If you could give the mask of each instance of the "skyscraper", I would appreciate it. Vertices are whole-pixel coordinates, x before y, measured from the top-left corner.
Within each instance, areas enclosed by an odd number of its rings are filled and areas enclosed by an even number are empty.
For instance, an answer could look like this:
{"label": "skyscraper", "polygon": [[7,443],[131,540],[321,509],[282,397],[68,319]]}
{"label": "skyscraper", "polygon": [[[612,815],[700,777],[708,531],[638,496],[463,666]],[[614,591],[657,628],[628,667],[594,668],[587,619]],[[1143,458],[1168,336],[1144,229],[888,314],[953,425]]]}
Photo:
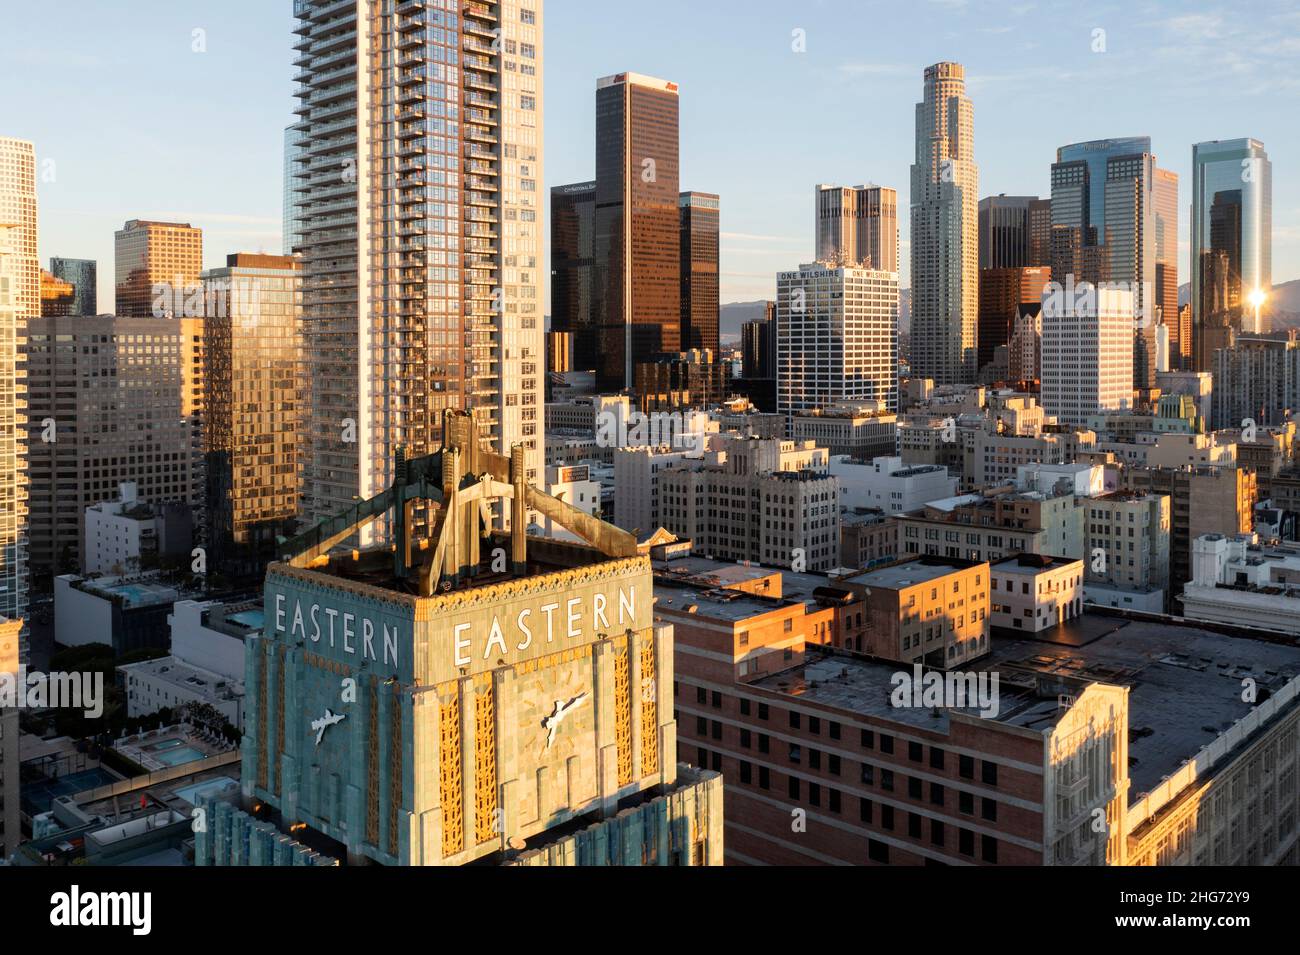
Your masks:
{"label": "skyscraper", "polygon": [[551,330],[572,335],[574,368],[581,370],[595,369],[600,364],[598,327],[595,323],[593,292],[593,249],[596,182],[592,181],[555,186],[551,191]]}
{"label": "skyscraper", "polygon": [[301,242],[301,221],[299,210],[301,184],[297,180],[303,153],[301,142],[302,132],[295,124],[284,129],[283,150],[282,224],[282,250],[284,255],[290,255]]}
{"label": "skyscraper", "polygon": [[[199,275],[202,269],[202,231],[186,223],[129,220],[115,235],[115,313],[120,317],[163,317],[156,312],[170,312],[173,317],[181,317],[184,301],[201,302]],[[155,292],[156,286],[167,286],[171,291],[171,308],[161,307]]]}
{"label": "skyscraper", "polygon": [[719,228],[720,222],[719,195],[689,191],[682,193],[679,200],[680,220],[680,274],[681,318],[680,339],[682,349],[710,349],[715,360],[719,359],[719,321],[720,317],[719,282]]}
{"label": "skyscraper", "polygon": [[974,383],[977,376],[978,270],[977,213],[978,172],[973,153],[973,107],[965,92],[964,67],[956,62],[941,62],[925,68],[923,100],[915,106],[915,161],[911,168],[911,348],[909,358],[912,374],[941,384]]}
{"label": "skyscraper", "polygon": [[1044,296],[1041,313],[1042,319],[1040,370],[1042,405],[1047,414],[1056,416],[1061,424],[1083,425],[1089,415],[1102,411],[1131,407],[1133,388],[1133,293],[1128,290],[1098,287],[1089,294],[1074,296],[1056,291]]}
{"label": "skyscraper", "polygon": [[1177,178],[1173,173],[1157,168],[1149,137],[1131,137],[1076,143],[1059,148],[1052,169],[1052,275],[1056,281],[1120,283],[1134,293],[1135,321],[1133,336],[1134,386],[1140,389],[1155,388],[1156,361],[1155,327],[1171,281],[1176,303]]}
{"label": "skyscraper", "polygon": [[[540,299],[543,156],[542,0],[408,4],[400,16],[379,0],[300,0],[295,4],[299,131],[303,159],[299,164],[304,340],[312,398],[306,425],[306,495],[312,517],[330,516],[392,483],[396,448],[418,456],[439,445],[444,409],[471,409],[494,449],[505,454],[516,441],[525,444],[528,478],[542,480],[543,316]],[[388,533],[382,521],[361,530],[362,542]]]}
{"label": "skyscraper", "polygon": [[898,273],[843,266],[832,263],[811,263],[777,275],[776,323],[778,412],[788,415],[825,408],[841,402],[871,400],[879,402],[881,411],[898,411],[897,359]]}
{"label": "skyscraper", "polygon": [[191,388],[198,386],[191,352],[203,319],[120,318],[109,316],[29,319],[24,352],[28,388],[27,451],[31,479],[28,524],[29,552],[33,570],[41,574],[62,573],[77,569],[85,507],[116,498],[121,482],[136,482],[141,503],[174,504],[191,510],[200,497],[193,482],[197,453]]}
{"label": "skyscraper", "polygon": [[851,187],[820,184],[815,187],[815,259],[822,262],[836,262],[884,271],[898,272],[898,227],[896,190],[875,185],[862,185]]}
{"label": "skyscraper", "polygon": [[983,368],[994,361],[996,349],[1009,344],[1016,320],[1023,306],[1041,303],[1043,294],[1051,277],[1050,267],[1008,267],[981,269],[979,289],[979,334],[978,338],[979,366]]}
{"label": "skyscraper", "polygon": [[1268,331],[1263,307],[1272,287],[1271,258],[1271,163],[1262,143],[1254,138],[1197,143],[1193,147],[1191,246],[1191,296],[1195,370],[1210,371],[1215,349],[1229,346],[1237,332],[1261,333]]}
{"label": "skyscraper", "polygon": [[978,205],[979,269],[1038,267],[1050,264],[1051,201],[1031,196],[1009,196],[1000,194],[981,199]]}
{"label": "skyscraper", "polygon": [[[37,202],[35,180],[35,150],[31,142],[0,137],[0,643],[10,636],[16,643],[19,663],[27,660],[26,629],[20,623],[26,615],[28,586],[27,549],[28,476],[26,428],[26,384],[19,372],[27,324],[40,316],[40,270],[37,257]],[[0,798],[4,797],[5,777],[17,786],[17,740],[0,742]],[[16,790],[12,801],[6,798],[0,823],[11,842],[19,837]],[[6,773],[3,760],[13,758],[14,773]],[[0,832],[0,849],[4,848],[5,835]]]}
{"label": "skyscraper", "polygon": [[303,390],[309,383],[301,378],[300,264],[295,257],[238,253],[227,256],[227,266],[202,273],[208,307],[205,325],[206,364],[202,447],[207,491],[209,566],[228,579],[260,581],[267,563],[276,556],[274,545],[277,535],[291,536],[299,506],[299,437]]}
{"label": "skyscraper", "polygon": [[681,353],[679,136],[678,88],[675,83],[634,73],[622,73],[598,79],[596,95],[596,179],[594,253],[595,309],[601,332],[596,386],[603,390],[618,390],[634,386],[634,362]]}
{"label": "skyscraper", "polygon": [[97,261],[91,260],[51,257],[50,262],[50,271],[56,277],[73,285],[74,292],[69,314],[86,316],[98,314],[97,285]]}

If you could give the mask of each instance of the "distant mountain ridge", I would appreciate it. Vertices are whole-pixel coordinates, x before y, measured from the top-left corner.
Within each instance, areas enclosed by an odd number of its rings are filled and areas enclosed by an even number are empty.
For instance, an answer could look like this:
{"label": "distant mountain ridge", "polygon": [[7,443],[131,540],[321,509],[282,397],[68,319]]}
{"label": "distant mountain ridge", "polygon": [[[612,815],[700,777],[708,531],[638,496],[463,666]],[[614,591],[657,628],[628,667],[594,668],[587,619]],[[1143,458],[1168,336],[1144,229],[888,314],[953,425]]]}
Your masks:
{"label": "distant mountain ridge", "polygon": [[[766,300],[758,300],[749,302],[727,303],[720,306],[720,324],[719,335],[721,341],[737,343],[741,340],[743,323],[750,321],[763,319],[766,315]],[[910,330],[910,289],[900,289],[900,309],[899,332],[905,334]]]}

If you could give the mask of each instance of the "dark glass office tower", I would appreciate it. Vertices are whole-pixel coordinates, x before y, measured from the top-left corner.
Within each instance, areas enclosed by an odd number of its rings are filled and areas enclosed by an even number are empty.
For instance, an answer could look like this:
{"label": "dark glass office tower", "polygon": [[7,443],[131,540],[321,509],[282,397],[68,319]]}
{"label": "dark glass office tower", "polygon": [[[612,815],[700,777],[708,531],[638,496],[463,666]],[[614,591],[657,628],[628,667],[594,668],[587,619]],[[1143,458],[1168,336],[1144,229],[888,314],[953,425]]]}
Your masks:
{"label": "dark glass office tower", "polygon": [[596,98],[596,191],[594,256],[595,315],[600,331],[597,388],[617,391],[633,385],[633,361],[681,352],[679,181],[679,121],[677,84],[633,73],[623,73],[598,80]]}
{"label": "dark glass office tower", "polygon": [[1271,164],[1262,143],[1254,138],[1200,143],[1193,146],[1191,247],[1191,297],[1194,346],[1192,350],[1195,371],[1211,371],[1215,349],[1229,347],[1237,332],[1262,333],[1269,331],[1265,308],[1271,289]]}
{"label": "dark glass office tower", "polygon": [[979,251],[980,270],[1045,266],[1049,264],[1049,254],[1051,219],[1051,202],[1031,196],[1018,196],[997,195],[981,198],[978,207]]}
{"label": "dark glass office tower", "polygon": [[97,262],[92,260],[51,257],[50,262],[50,271],[55,277],[72,285],[74,292],[68,315],[91,316],[98,314],[97,295]]}
{"label": "dark glass office tower", "polygon": [[596,368],[599,362],[598,330],[593,320],[593,248],[596,182],[589,181],[553,187],[551,193],[551,331],[570,333],[572,342],[574,367],[585,370]]}
{"label": "dark glass office tower", "polygon": [[681,315],[680,341],[682,349],[711,349],[715,361],[719,356],[719,195],[689,191],[681,194],[679,202],[680,218],[680,281]]}

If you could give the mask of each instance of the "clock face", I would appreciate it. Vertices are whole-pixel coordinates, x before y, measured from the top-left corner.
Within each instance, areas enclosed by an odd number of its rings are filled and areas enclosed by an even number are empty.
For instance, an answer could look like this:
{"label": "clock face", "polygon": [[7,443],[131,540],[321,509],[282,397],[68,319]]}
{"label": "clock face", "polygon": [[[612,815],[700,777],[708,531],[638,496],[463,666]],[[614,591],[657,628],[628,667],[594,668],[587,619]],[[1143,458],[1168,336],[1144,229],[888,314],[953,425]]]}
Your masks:
{"label": "clock face", "polygon": [[570,757],[580,752],[585,735],[594,731],[594,709],[590,681],[591,665],[588,657],[537,670],[521,679],[520,695],[522,742],[527,752],[541,764],[562,764]]}

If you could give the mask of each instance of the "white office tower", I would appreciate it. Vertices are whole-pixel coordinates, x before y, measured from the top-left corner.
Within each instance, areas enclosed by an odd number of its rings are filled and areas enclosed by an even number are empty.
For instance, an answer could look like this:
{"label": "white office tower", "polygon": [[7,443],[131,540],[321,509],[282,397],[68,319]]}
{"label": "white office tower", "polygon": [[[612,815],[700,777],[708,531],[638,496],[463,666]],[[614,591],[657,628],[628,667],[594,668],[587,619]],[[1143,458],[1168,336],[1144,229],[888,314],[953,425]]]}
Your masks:
{"label": "white office tower", "polygon": [[891,413],[898,409],[897,357],[898,273],[861,268],[841,267],[826,263],[811,263],[777,275],[777,344],[778,412],[789,416],[847,401],[872,400]]}
{"label": "white office tower", "polygon": [[1136,303],[1132,290],[1090,286],[1087,282],[1063,289],[1053,281],[1044,295],[1042,307],[1041,371],[1041,402],[1047,415],[1055,416],[1060,424],[1083,426],[1089,414],[1131,407],[1133,398],[1133,333]]}
{"label": "white office tower", "polygon": [[[443,411],[448,408],[471,408],[495,450],[506,455],[514,443],[525,444],[528,481],[541,485],[543,464],[542,163],[542,0],[425,0],[421,2],[295,0],[299,133],[294,208],[300,221],[306,375],[312,384],[306,427],[305,494],[308,520],[335,514],[389,486],[398,447],[415,457],[440,446]],[[386,527],[370,525],[362,542],[385,536]]]}
{"label": "white office tower", "polygon": [[965,92],[963,65],[942,61],[925,69],[923,102],[916,104],[915,161],[911,168],[911,321],[909,363],[914,377],[933,379],[938,385],[975,383],[977,376],[978,277],[978,170],[973,157],[973,108]]}

